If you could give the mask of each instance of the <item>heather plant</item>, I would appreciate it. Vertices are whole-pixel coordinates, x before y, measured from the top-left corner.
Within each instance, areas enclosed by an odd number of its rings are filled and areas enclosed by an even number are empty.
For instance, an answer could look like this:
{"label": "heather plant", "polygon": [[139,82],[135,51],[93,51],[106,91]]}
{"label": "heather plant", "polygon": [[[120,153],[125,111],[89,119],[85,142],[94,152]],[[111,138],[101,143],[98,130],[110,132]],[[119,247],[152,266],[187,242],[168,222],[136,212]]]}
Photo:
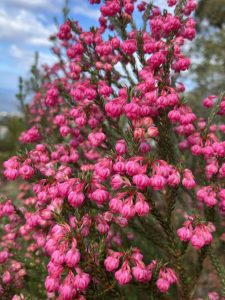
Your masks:
{"label": "heather plant", "polygon": [[[16,201],[4,198],[0,205],[1,227],[0,259],[1,279],[1,299],[56,299],[60,300],[85,299],[212,299],[225,299],[225,275],[223,251],[224,235],[225,191],[224,183],[225,171],[225,124],[214,123],[216,115],[225,115],[225,98],[222,92],[217,95],[210,95],[202,102],[210,111],[208,120],[197,117],[185,97],[183,84],[177,81],[178,74],[189,69],[190,59],[183,54],[182,48],[186,40],[193,40],[195,36],[195,22],[191,15],[196,8],[195,0],[168,0],[169,10],[160,8],[155,5],[131,0],[90,0],[90,4],[100,4],[99,26],[85,32],[76,21],[68,19],[60,27],[57,35],[52,37],[54,44],[53,51],[58,58],[58,63],[43,67],[41,79],[27,113],[29,129],[23,132],[19,139],[22,145],[20,152],[4,162],[4,175],[9,180],[20,180],[20,190]],[[143,23],[135,22],[138,14]]]}

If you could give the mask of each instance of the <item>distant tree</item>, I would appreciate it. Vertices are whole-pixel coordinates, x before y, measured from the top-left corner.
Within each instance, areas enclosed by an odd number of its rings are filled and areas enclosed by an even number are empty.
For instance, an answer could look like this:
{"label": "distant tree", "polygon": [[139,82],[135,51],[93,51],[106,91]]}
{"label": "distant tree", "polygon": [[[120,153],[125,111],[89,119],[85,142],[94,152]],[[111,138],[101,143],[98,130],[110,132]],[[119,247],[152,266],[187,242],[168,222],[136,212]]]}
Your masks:
{"label": "distant tree", "polygon": [[221,29],[225,23],[225,0],[200,0],[196,11],[196,15],[200,21],[207,19],[211,25],[217,27]]}
{"label": "distant tree", "polygon": [[16,154],[15,153],[18,148],[19,142],[18,143],[18,138],[20,134],[25,128],[24,120],[22,116],[20,115],[16,116],[15,114],[15,116],[11,116],[7,117],[0,121],[0,125],[5,127],[7,130],[6,134],[3,135],[0,139],[0,168],[3,161],[10,155]]}
{"label": "distant tree", "polygon": [[198,99],[202,99],[210,94],[216,94],[225,89],[225,0],[200,0],[196,13],[197,27],[199,33],[197,38],[191,48],[190,51],[192,55],[192,73],[195,86],[189,95],[193,102],[200,108],[200,104]]}

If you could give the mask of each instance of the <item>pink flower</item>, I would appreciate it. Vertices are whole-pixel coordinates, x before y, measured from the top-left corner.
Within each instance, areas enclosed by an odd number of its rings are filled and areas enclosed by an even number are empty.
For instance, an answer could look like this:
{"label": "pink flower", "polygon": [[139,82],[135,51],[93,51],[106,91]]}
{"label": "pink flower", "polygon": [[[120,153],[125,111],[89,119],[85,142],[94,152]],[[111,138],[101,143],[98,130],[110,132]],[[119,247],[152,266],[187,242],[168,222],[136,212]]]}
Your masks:
{"label": "pink flower", "polygon": [[158,128],[155,126],[150,126],[147,131],[148,137],[154,138],[158,136],[159,132],[158,133]]}
{"label": "pink flower", "polygon": [[24,179],[26,180],[27,179],[31,178],[34,174],[34,169],[28,165],[22,165],[24,166],[20,167],[19,172],[20,176]]}
{"label": "pink flower", "polygon": [[125,12],[128,14],[132,14],[134,10],[134,4],[132,3],[127,3],[124,8]]}
{"label": "pink flower", "polygon": [[127,151],[126,142],[123,140],[119,140],[116,144],[115,149],[117,153],[117,154],[122,155],[126,153]]}
{"label": "pink flower", "polygon": [[76,267],[80,260],[80,253],[78,249],[71,249],[66,253],[65,258],[65,263],[70,267]]}
{"label": "pink flower", "polygon": [[19,173],[20,172],[16,169],[13,169],[9,168],[5,170],[4,171],[4,176],[9,180],[14,180],[18,177]]}
{"label": "pink flower", "polygon": [[168,4],[168,6],[172,6],[176,5],[177,1],[178,0],[167,0]]}
{"label": "pink flower", "polygon": [[69,127],[65,125],[63,126],[61,126],[60,129],[60,134],[64,137],[65,137],[70,134],[71,131]]}
{"label": "pink flower", "polygon": [[137,187],[138,188],[142,189],[148,186],[149,184],[149,180],[150,180],[148,176],[144,174],[140,174],[133,176],[133,182]]}
{"label": "pink flower", "polygon": [[192,237],[193,232],[192,227],[183,227],[177,230],[177,232],[178,236],[180,240],[185,242],[189,241]]}
{"label": "pink flower", "polygon": [[135,51],[136,53],[137,48],[137,45],[136,40],[132,39],[133,40],[128,40],[124,41],[121,45],[121,48],[125,54],[130,55],[132,55]]}
{"label": "pink flower", "polygon": [[111,179],[111,186],[113,190],[116,190],[122,187],[124,183],[123,178],[119,175],[113,175]]}
{"label": "pink flower", "polygon": [[2,275],[2,282],[7,285],[8,284],[11,282],[12,278],[12,277],[9,271],[5,271]]}
{"label": "pink flower", "polygon": [[172,187],[178,186],[180,182],[180,174],[177,172],[174,173],[170,175],[169,176],[167,179],[167,184]]}
{"label": "pink flower", "polygon": [[70,300],[74,299],[75,295],[76,297],[76,292],[75,288],[74,288],[72,283],[63,282],[60,286],[58,291],[60,296],[63,300]]}
{"label": "pink flower", "polygon": [[150,212],[150,208],[148,203],[145,201],[137,201],[134,207],[135,207],[135,209],[136,213],[140,216],[144,216],[148,214]]}
{"label": "pink flower", "polygon": [[84,291],[88,286],[90,282],[90,275],[86,273],[82,272],[80,272],[75,276],[74,281],[74,283],[75,287],[81,291]]}
{"label": "pink flower", "polygon": [[73,191],[69,193],[68,197],[68,201],[72,207],[76,208],[80,206],[81,206],[84,201],[85,197],[83,193],[81,192],[73,192]]}
{"label": "pink flower", "polygon": [[100,145],[106,138],[105,134],[101,132],[97,132],[99,133],[91,133],[88,135],[88,139],[90,142],[92,146],[96,147]]}
{"label": "pink flower", "polygon": [[129,176],[133,176],[139,173],[140,173],[141,169],[142,170],[140,165],[136,162],[132,161],[128,161],[126,164],[126,171]]}
{"label": "pink flower", "polygon": [[127,261],[125,261],[122,266],[119,270],[115,272],[115,278],[118,282],[121,285],[125,285],[132,280],[132,276],[131,273],[130,268]]}
{"label": "pink flower", "polygon": [[119,267],[119,258],[121,257],[115,256],[109,256],[105,259],[104,264],[104,265],[107,271],[110,272],[114,271],[115,270]]}
{"label": "pink flower", "polygon": [[160,175],[153,175],[150,179],[150,184],[153,188],[155,190],[159,190],[163,189],[166,184],[166,181],[164,177]]}
{"label": "pink flower", "polygon": [[198,250],[202,248],[205,244],[205,240],[204,239],[201,235],[201,234],[197,232],[197,233],[194,234],[191,239],[191,243],[194,248]]}
{"label": "pink flower", "polygon": [[120,161],[116,162],[113,166],[113,170],[117,173],[123,174],[125,171],[125,167],[126,165],[123,161]]}
{"label": "pink flower", "polygon": [[131,102],[127,104],[124,107],[124,111],[128,118],[133,119],[135,119],[139,117],[140,113],[140,107],[137,103]]}
{"label": "pink flower", "polygon": [[[209,300],[219,300],[220,298],[218,294],[219,293],[214,292],[210,292],[209,294],[208,292],[208,296]],[[223,300],[222,298],[221,300]]]}
{"label": "pink flower", "polygon": [[140,282],[146,282],[151,280],[152,275],[151,271],[144,267],[138,266],[138,265],[132,268],[132,273],[136,280]]}
{"label": "pink flower", "polygon": [[116,1],[106,1],[104,5],[103,6],[102,5],[100,9],[103,16],[115,16],[119,11],[120,13],[120,8],[121,10],[119,3]]}
{"label": "pink flower", "polygon": [[19,164],[17,156],[14,156],[9,159],[5,161],[4,162],[3,164],[4,168],[9,169],[17,169],[19,166]]}
{"label": "pink flower", "polygon": [[64,253],[60,252],[62,251],[56,250],[52,253],[51,258],[51,260],[54,264],[59,265],[63,264],[65,260],[65,256]]}
{"label": "pink flower", "polygon": [[184,71],[188,69],[190,65],[190,59],[185,57],[183,58],[181,58],[176,61],[172,66],[172,67],[176,73],[177,72]]}
{"label": "pink flower", "polygon": [[9,252],[5,250],[1,251],[0,252],[0,264],[2,264],[6,262],[9,257]]}
{"label": "pink flower", "polygon": [[135,209],[133,204],[128,202],[123,204],[121,209],[120,212],[122,216],[123,217],[128,219],[134,216],[135,214]]}
{"label": "pink flower", "polygon": [[167,292],[171,284],[174,284],[177,280],[176,274],[174,272],[171,268],[162,268],[159,273],[159,277],[156,283],[157,286],[160,291],[164,293],[165,292]]}
{"label": "pink flower", "polygon": [[47,276],[45,282],[45,287],[46,289],[49,293],[58,291],[60,281],[59,278],[55,277]]}
{"label": "pink flower", "polygon": [[122,201],[120,199],[116,198],[112,198],[109,203],[109,207],[110,211],[114,212],[112,213],[117,213],[121,210],[122,206]]}
{"label": "pink flower", "polygon": [[164,54],[159,52],[157,52],[153,54],[148,61],[148,64],[154,69],[155,69],[159,67],[166,62],[166,58]]}
{"label": "pink flower", "polygon": [[71,30],[71,29],[68,23],[67,22],[62,25],[60,27],[59,31],[57,35],[59,39],[64,40],[68,40],[72,37]]}
{"label": "pink flower", "polygon": [[118,117],[122,114],[123,106],[121,102],[113,100],[110,101],[105,104],[105,109],[107,113],[107,115],[113,118]]}
{"label": "pink flower", "polygon": [[[53,89],[49,89],[47,92],[46,97],[46,104],[49,106],[54,106],[56,104],[59,94],[58,90],[55,88],[51,88]],[[64,25],[67,26],[69,25]],[[70,32],[70,27],[69,30]]]}
{"label": "pink flower", "polygon": [[174,271],[170,268],[163,268],[165,269],[161,269],[160,272],[160,277],[161,277],[165,279],[171,284],[175,283],[177,281],[177,277]]}
{"label": "pink flower", "polygon": [[215,227],[214,226],[210,226],[210,224],[207,226],[203,224],[200,224],[195,227],[191,241],[193,247],[198,250],[202,248],[204,246],[211,243],[212,241],[212,236],[211,232],[215,231]]}
{"label": "pink flower", "polygon": [[196,183],[194,179],[194,177],[191,171],[187,169],[185,169],[183,174],[183,178],[182,183],[186,189],[193,189],[195,187]]}
{"label": "pink flower", "polygon": [[97,204],[102,205],[105,203],[109,196],[109,194],[106,190],[100,189],[96,189],[91,195],[92,198]]}
{"label": "pink flower", "polygon": [[170,286],[170,283],[166,280],[164,278],[160,278],[156,281],[156,285],[157,287],[160,291],[160,292],[164,293],[167,292]]}

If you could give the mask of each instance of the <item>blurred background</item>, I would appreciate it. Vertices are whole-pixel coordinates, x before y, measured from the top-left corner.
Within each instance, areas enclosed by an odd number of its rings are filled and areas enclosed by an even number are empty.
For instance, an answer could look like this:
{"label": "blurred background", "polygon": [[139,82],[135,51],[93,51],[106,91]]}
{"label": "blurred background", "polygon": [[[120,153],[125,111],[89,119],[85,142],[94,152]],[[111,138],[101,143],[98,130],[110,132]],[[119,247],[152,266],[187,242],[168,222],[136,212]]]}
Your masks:
{"label": "blurred background", "polygon": [[72,0],[68,1],[62,0],[1,0],[0,3],[0,66],[0,168],[3,161],[10,155],[15,155],[18,145],[17,138],[25,126],[21,109],[23,92],[22,87],[24,83],[20,77],[26,79],[31,78],[31,74],[38,65],[47,64],[51,64],[56,60],[51,51],[52,42],[48,38],[57,32],[58,25],[63,23],[63,10],[66,6],[70,8],[69,14],[71,18],[78,20],[85,30],[98,24],[99,12],[97,6],[91,6],[88,0]]}
{"label": "blurred background", "polygon": [[[15,95],[17,91],[18,79],[19,76],[26,76],[33,62],[35,50],[39,52],[39,59],[41,63],[51,63],[55,60],[50,50],[51,44],[49,37],[57,31],[56,18],[60,24],[62,20],[62,9],[66,1],[62,0],[0,0],[0,54],[1,58],[0,67],[0,111],[9,112],[17,111]],[[77,19],[82,26],[87,29],[92,25],[97,25],[97,21],[99,14],[96,7],[89,5],[89,0],[70,0],[70,15]]]}

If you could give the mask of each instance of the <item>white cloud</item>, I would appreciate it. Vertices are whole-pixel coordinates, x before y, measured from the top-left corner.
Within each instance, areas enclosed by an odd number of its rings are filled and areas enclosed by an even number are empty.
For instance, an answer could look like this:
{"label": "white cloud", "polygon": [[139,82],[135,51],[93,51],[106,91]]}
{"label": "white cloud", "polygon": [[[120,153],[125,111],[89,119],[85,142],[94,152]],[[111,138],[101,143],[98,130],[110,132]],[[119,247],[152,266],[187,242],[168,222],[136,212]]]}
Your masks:
{"label": "white cloud", "polygon": [[56,12],[61,8],[63,4],[63,0],[52,0],[54,1],[48,0],[1,0],[1,4],[4,5],[6,6],[4,7],[10,7],[10,10],[26,9],[27,10],[39,10],[51,12]]}
{"label": "white cloud", "polygon": [[[29,51],[23,48],[21,48],[14,44],[13,44],[10,46],[9,53],[11,56],[15,61],[17,67],[22,67],[25,69],[23,70],[28,70],[31,66],[34,61],[34,51],[32,50]],[[40,64],[46,64],[51,65],[56,62],[57,62],[57,60],[56,56],[55,56],[49,52],[49,53],[40,52],[39,54],[39,58]]]}
{"label": "white cloud", "polygon": [[82,16],[87,17],[91,19],[97,20],[100,16],[100,11],[92,8],[89,4],[88,6],[85,2],[80,2],[79,5],[77,5],[73,6],[71,11],[72,11],[73,14]]}
{"label": "white cloud", "polygon": [[[55,33],[57,29],[53,23],[53,15],[60,15],[61,8],[63,7],[64,0],[56,0],[52,1],[48,0],[0,0],[0,42],[13,42],[17,41],[21,43],[26,43],[27,45],[44,46],[49,46],[48,38],[51,34]],[[87,0],[81,2],[80,0],[76,0],[70,3],[71,11],[71,15],[79,19],[79,16],[85,17],[91,19],[97,20],[100,16],[100,12],[89,5]]]}
{"label": "white cloud", "polygon": [[41,46],[49,44],[48,42],[48,38],[51,34],[55,32],[56,30],[55,26],[51,25],[45,25],[33,14],[25,10],[20,10],[15,14],[13,14],[9,11],[3,10],[5,9],[0,9],[0,40],[4,42],[12,42],[18,41],[21,43],[25,43],[29,45],[39,45]]}
{"label": "white cloud", "polygon": [[[145,0],[145,2],[150,3],[154,2],[153,3],[154,5],[159,6],[163,6],[163,7],[167,6],[167,0]],[[137,3],[138,4],[142,2],[144,0],[138,0]]]}

